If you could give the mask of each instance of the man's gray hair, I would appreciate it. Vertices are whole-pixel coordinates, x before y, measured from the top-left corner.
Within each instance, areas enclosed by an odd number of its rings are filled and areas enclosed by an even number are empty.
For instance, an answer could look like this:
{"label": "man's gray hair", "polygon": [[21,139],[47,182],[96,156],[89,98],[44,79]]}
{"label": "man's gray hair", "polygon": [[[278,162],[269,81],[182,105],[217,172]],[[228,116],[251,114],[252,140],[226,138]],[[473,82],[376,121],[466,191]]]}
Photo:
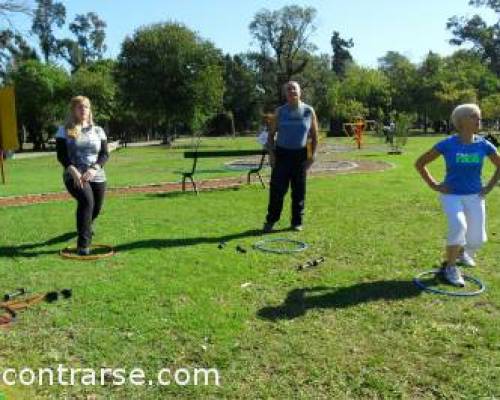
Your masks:
{"label": "man's gray hair", "polygon": [[282,89],[282,93],[285,97],[286,95],[288,86],[291,85],[295,85],[298,89],[300,93],[302,91],[301,88],[300,84],[296,81],[290,80],[283,85]]}
{"label": "man's gray hair", "polygon": [[464,119],[476,114],[480,116],[481,115],[481,111],[478,105],[471,103],[467,104],[462,104],[456,107],[453,111],[451,115],[451,120],[456,129],[460,129],[461,123]]}

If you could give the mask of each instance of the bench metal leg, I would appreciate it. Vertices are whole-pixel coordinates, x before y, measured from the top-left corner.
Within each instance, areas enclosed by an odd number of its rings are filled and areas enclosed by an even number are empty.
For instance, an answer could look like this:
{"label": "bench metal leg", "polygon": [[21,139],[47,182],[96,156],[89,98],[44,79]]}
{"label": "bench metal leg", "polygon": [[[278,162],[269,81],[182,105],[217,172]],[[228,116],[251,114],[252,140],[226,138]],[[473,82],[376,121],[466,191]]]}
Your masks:
{"label": "bench metal leg", "polygon": [[259,179],[261,184],[263,188],[266,188],[266,186],[260,173],[260,169],[256,169],[258,170],[250,170],[247,175],[247,184],[250,184],[251,182],[251,176],[252,174],[256,174]]}
{"label": "bench metal leg", "polygon": [[189,179],[191,182],[193,189],[196,194],[198,194],[198,191],[197,186],[191,174],[185,174],[183,175],[182,184],[182,191],[185,192],[186,190],[186,179]]}
{"label": "bench metal leg", "polygon": [[265,190],[266,186],[260,173],[261,172],[257,172],[257,175],[260,181],[263,188],[264,188]]}

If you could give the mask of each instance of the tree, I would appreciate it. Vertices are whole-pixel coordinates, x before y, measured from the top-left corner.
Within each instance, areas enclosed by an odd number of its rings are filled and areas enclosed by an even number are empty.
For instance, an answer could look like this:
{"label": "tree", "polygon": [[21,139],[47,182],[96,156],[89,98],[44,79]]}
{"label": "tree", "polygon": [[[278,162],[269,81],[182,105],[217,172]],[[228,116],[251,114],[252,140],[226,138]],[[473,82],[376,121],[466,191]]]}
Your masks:
{"label": "tree", "polygon": [[311,35],[316,29],[314,22],[316,15],[316,10],[310,6],[304,8],[295,5],[284,7],[275,11],[264,9],[258,12],[249,26],[250,33],[260,46],[261,60],[273,59],[275,92],[277,101],[281,103],[282,95],[281,90],[283,85],[305,69],[311,54],[316,48],[309,40]]}
{"label": "tree", "polygon": [[10,15],[19,13],[28,14],[30,11],[30,9],[26,2],[21,0],[2,0],[0,3],[0,20],[6,21],[10,23]]}
{"label": "tree", "polygon": [[415,104],[417,100],[415,96],[418,84],[418,76],[416,66],[409,61],[406,57],[397,52],[389,51],[386,55],[378,60],[379,64],[379,69],[386,75],[390,82],[391,88],[391,108],[399,111],[410,112],[415,111]]}
{"label": "tree", "polygon": [[349,49],[353,47],[354,43],[352,39],[346,40],[340,37],[340,32],[334,31],[331,38],[331,44],[333,53],[331,65],[332,70],[340,77],[344,76],[348,64],[352,63],[353,59],[349,51]]}
{"label": "tree", "polygon": [[[478,15],[474,15],[473,17],[469,18],[454,16],[448,20],[447,27],[451,31],[454,36],[450,41],[451,44],[459,46],[467,42],[472,44],[474,49],[480,54],[482,58],[499,77],[500,75],[500,20],[494,24],[490,26]],[[471,0],[468,4],[478,6],[487,6],[491,8],[498,14],[500,14],[500,0]]]}
{"label": "tree", "polygon": [[402,148],[407,144],[409,134],[409,130],[410,130],[415,121],[414,115],[405,113],[399,113],[395,112],[393,116],[394,123],[394,130],[391,137],[389,141],[390,149],[390,154],[399,154],[402,152]]}
{"label": "tree", "polygon": [[[8,70],[13,62],[23,59],[36,58],[36,53],[27,43],[23,36],[15,29],[13,24],[10,20],[11,15],[16,14],[29,14],[31,10],[25,1],[19,0],[0,0],[0,26],[2,29],[0,31],[0,84],[5,78]],[[9,24],[9,28],[3,28],[1,23]]]}
{"label": "tree", "polygon": [[257,79],[256,89],[259,93],[259,100],[261,104],[261,108],[264,113],[273,112],[277,105],[276,99],[280,97],[280,93],[281,87],[277,87],[276,79],[277,79],[275,62],[273,58],[264,54],[257,52],[249,52],[243,55],[245,62],[254,73]]}
{"label": "tree", "polygon": [[500,120],[500,94],[493,94],[482,99],[480,103],[483,118],[489,120]]}
{"label": "tree", "polygon": [[125,102],[146,122],[152,127],[163,125],[170,129],[180,124],[192,131],[199,130],[208,118],[222,109],[222,98],[224,89],[222,59],[221,52],[209,42],[200,38],[197,34],[179,23],[162,23],[144,27],[135,32],[134,37],[125,39],[118,60],[118,79],[123,92]]}
{"label": "tree", "polygon": [[57,55],[59,50],[59,43],[53,32],[54,26],[60,28],[64,25],[66,16],[66,10],[64,4],[51,0],[36,0],[38,6],[35,12],[32,27],[32,32],[38,36],[40,47],[46,63],[48,63],[52,55]]}
{"label": "tree", "polygon": [[482,98],[491,94],[497,93],[500,88],[500,80],[484,64],[475,52],[461,50],[448,57],[442,57],[430,51],[423,63],[418,69],[418,79],[415,100],[415,106],[425,124],[427,130],[427,120],[434,120],[435,130],[443,130],[446,126],[452,109],[458,104],[468,102],[477,102]]}
{"label": "tree", "polygon": [[74,20],[69,26],[70,31],[75,35],[76,40],[68,39],[61,40],[59,43],[59,51],[61,55],[70,65],[74,72],[81,66],[93,61],[101,60],[106,50],[105,40],[106,34],[105,35],[106,22],[100,19],[96,13],[90,12],[89,13],[77,15]]}
{"label": "tree", "polygon": [[82,67],[71,76],[71,96],[82,95],[86,96],[91,100],[94,118],[97,122],[103,125],[107,125],[114,117],[117,109],[118,95],[118,88],[114,76],[116,66],[116,62],[112,60],[103,60]]}
{"label": "tree", "polygon": [[225,90],[223,99],[224,109],[232,112],[237,130],[249,130],[255,122],[259,120],[259,113],[262,94],[257,87],[258,83],[256,74],[245,61],[245,57],[240,55],[231,56],[227,54],[224,58],[224,76]]}
{"label": "tree", "polygon": [[335,80],[329,91],[329,106],[332,114],[332,131],[337,134],[341,132],[343,122],[351,122],[353,118],[358,116],[365,117],[372,119],[379,119],[381,115],[387,114],[390,108],[391,92],[389,79],[380,71],[373,69],[352,65],[347,70],[344,79],[339,79]]}
{"label": "tree", "polygon": [[9,69],[13,67],[13,65],[24,60],[33,59],[37,59],[36,51],[30,47],[23,37],[19,34],[9,29],[0,31],[0,82],[5,79]]}
{"label": "tree", "polygon": [[18,117],[23,125],[25,125],[29,133],[34,144],[34,149],[39,150],[43,148],[45,142],[51,133],[51,129],[55,124],[63,119],[66,113],[69,94],[69,77],[66,71],[59,67],[48,64],[44,64],[37,60],[29,60],[19,65],[9,76],[16,87],[16,105]]}
{"label": "tree", "polygon": [[496,12],[499,13],[500,11],[500,0],[470,0],[468,5],[475,5],[476,7],[483,6],[487,6],[491,8]]}
{"label": "tree", "polygon": [[353,65],[346,72],[345,78],[341,81],[336,81],[336,85],[338,87],[336,103],[348,99],[355,100],[364,105],[368,111],[367,117],[372,118],[376,118],[380,113],[380,109],[384,112],[389,111],[391,97],[390,94],[390,83],[386,76],[381,72],[377,70]]}
{"label": "tree", "polygon": [[323,54],[319,56],[312,56],[303,72],[296,77],[301,85],[303,93],[304,100],[313,106],[319,121],[323,124],[327,124],[331,116],[330,109],[328,103],[328,96],[329,90],[336,79],[336,75],[331,69],[331,57],[327,54]]}

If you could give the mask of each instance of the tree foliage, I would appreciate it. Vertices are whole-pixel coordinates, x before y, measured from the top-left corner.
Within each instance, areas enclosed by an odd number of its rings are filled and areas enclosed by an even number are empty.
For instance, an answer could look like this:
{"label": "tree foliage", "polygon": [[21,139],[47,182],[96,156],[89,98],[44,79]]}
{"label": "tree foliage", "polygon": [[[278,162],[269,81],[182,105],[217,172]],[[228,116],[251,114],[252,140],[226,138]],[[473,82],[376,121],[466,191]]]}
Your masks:
{"label": "tree foliage", "polygon": [[29,60],[21,64],[14,70],[10,76],[16,88],[16,97],[18,116],[29,132],[32,140],[36,149],[41,149],[49,136],[52,132],[54,125],[64,119],[66,111],[69,94],[69,76],[64,69],[48,64],[44,64],[37,60]]}
{"label": "tree foliage", "polygon": [[232,112],[237,130],[246,130],[250,129],[255,121],[259,120],[259,110],[263,93],[259,90],[257,74],[245,61],[246,55],[237,55],[233,56],[227,55],[224,58],[224,76],[225,90],[223,100],[224,109]]}
{"label": "tree foliage", "polygon": [[338,31],[334,31],[331,38],[331,45],[333,54],[331,66],[336,75],[340,77],[344,76],[346,69],[349,64],[353,62],[353,58],[349,51],[354,45],[353,39],[346,40],[340,37],[340,33]]}
{"label": "tree foliage", "polygon": [[106,50],[105,40],[106,34],[105,35],[106,22],[99,18],[97,14],[93,12],[88,12],[90,13],[77,15],[74,20],[69,26],[70,31],[74,34],[76,39],[64,39],[59,42],[59,51],[61,55],[70,65],[73,70],[77,70],[81,66],[102,59]]}
{"label": "tree foliage", "polygon": [[10,29],[0,31],[0,82],[4,81],[8,72],[15,64],[24,60],[33,59],[37,59],[36,51],[32,48],[31,48],[22,35]]}
{"label": "tree foliage", "polygon": [[183,25],[175,23],[165,23],[147,26],[140,29],[132,37],[125,39],[118,60],[118,77],[125,103],[137,112],[138,117],[153,124],[181,124],[192,130],[198,130],[208,118],[222,108],[223,87],[223,77],[222,54],[211,43],[201,38]]}
{"label": "tree foliage", "polygon": [[316,11],[313,7],[303,7],[292,5],[273,11],[265,9],[258,12],[249,26],[250,33],[259,45],[262,63],[272,60],[274,88],[274,92],[278,103],[282,100],[281,87],[294,76],[303,72],[309,61],[310,55],[317,47],[310,41],[310,35],[316,31],[315,23]]}
{"label": "tree foliage", "polygon": [[82,95],[91,98],[94,117],[98,123],[105,125],[111,121],[116,115],[118,104],[118,98],[119,91],[114,76],[116,66],[116,62],[111,60],[104,60],[82,67],[71,76],[71,96]]}
{"label": "tree foliage", "polygon": [[[347,120],[353,117],[352,113],[348,113],[343,105],[348,104],[356,109],[355,113],[371,118],[377,118],[380,114],[389,110],[390,104],[390,83],[388,79],[382,72],[377,70],[353,65],[346,72],[345,79],[335,81],[330,92],[330,105],[333,111],[334,116]],[[362,109],[358,104],[363,105]]]}
{"label": "tree foliage", "polygon": [[52,0],[36,0],[37,6],[33,19],[32,32],[38,37],[40,46],[45,62],[49,62],[51,56],[57,56],[59,49],[59,43],[54,34],[54,27],[60,28],[64,25],[66,18],[66,8],[62,3]]}
{"label": "tree foliage", "polygon": [[[459,46],[465,43],[470,43],[482,58],[499,77],[500,75],[500,19],[492,25],[488,25],[486,21],[477,14],[469,18],[454,16],[448,20],[447,27],[451,31],[454,36],[449,43]],[[486,6],[492,8],[500,17],[500,0],[471,0],[469,4],[477,6]]]}

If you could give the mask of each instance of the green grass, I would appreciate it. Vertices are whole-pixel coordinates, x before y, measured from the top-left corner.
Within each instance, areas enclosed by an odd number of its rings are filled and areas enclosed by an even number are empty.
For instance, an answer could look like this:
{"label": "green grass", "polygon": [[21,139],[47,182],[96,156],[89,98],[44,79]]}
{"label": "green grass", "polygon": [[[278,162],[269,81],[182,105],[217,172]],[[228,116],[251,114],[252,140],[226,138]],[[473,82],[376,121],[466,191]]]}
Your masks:
{"label": "green grass", "polygon": [[[75,292],[72,300],[38,306],[22,313],[17,324],[7,331],[0,331],[0,367],[33,368],[52,366],[144,368],[150,376],[162,368],[211,367],[220,369],[221,387],[73,387],[13,388],[15,399],[82,399],[93,393],[100,399],[222,399],[346,399],[400,398],[405,399],[467,399],[499,397],[500,379],[500,271],[498,267],[500,227],[498,189],[490,194],[488,204],[490,242],[479,252],[479,267],[471,272],[486,282],[488,292],[476,298],[458,299],[420,293],[410,281],[419,272],[436,266],[441,258],[445,224],[436,194],[426,188],[412,167],[416,156],[437,139],[412,139],[402,157],[369,150],[330,155],[335,158],[387,160],[397,167],[386,172],[316,177],[309,180],[304,233],[281,232],[270,236],[295,238],[306,241],[312,248],[297,255],[271,255],[252,250],[265,214],[268,194],[256,185],[204,193],[197,197],[190,194],[109,196],[97,225],[96,242],[113,244],[117,250],[115,258],[85,263],[60,259],[57,250],[74,242],[73,201],[0,209],[0,293],[23,286],[38,292],[69,287]],[[175,153],[167,157],[166,150],[154,149],[131,149],[114,154],[107,171],[115,185],[153,182],[172,171],[183,161]],[[295,265],[315,256],[326,256],[323,266],[306,272],[296,272]],[[23,167],[25,177],[42,160],[29,160]],[[285,209],[279,228],[288,226],[289,207]],[[253,146],[251,140],[237,140],[238,146]],[[239,244],[249,251],[242,255],[234,249]],[[216,245],[222,240],[229,242],[221,251]],[[439,177],[442,163],[432,167]],[[231,149],[236,142],[218,142]],[[57,181],[59,172],[46,177]],[[28,189],[37,191],[38,182]]]}
{"label": "green grass", "polygon": [[[172,182],[180,181],[182,172],[191,170],[193,159],[183,159],[183,152],[194,150],[196,143],[189,139],[182,139],[176,143],[176,148],[169,149],[164,146],[157,146],[138,148],[123,148],[111,153],[111,157],[106,167],[106,172],[109,177],[110,186],[117,187],[150,183]],[[0,185],[0,196],[7,196],[65,191],[64,186],[61,180],[62,168],[53,155],[32,159],[15,159],[6,161],[7,185]],[[197,169],[197,179],[204,179],[215,176],[220,177],[238,175],[242,173],[233,171],[226,168],[224,164],[232,158],[200,159]],[[255,138],[230,139],[203,139],[200,143],[200,149],[206,150],[217,149],[222,146],[229,149],[254,149],[258,148]]]}

